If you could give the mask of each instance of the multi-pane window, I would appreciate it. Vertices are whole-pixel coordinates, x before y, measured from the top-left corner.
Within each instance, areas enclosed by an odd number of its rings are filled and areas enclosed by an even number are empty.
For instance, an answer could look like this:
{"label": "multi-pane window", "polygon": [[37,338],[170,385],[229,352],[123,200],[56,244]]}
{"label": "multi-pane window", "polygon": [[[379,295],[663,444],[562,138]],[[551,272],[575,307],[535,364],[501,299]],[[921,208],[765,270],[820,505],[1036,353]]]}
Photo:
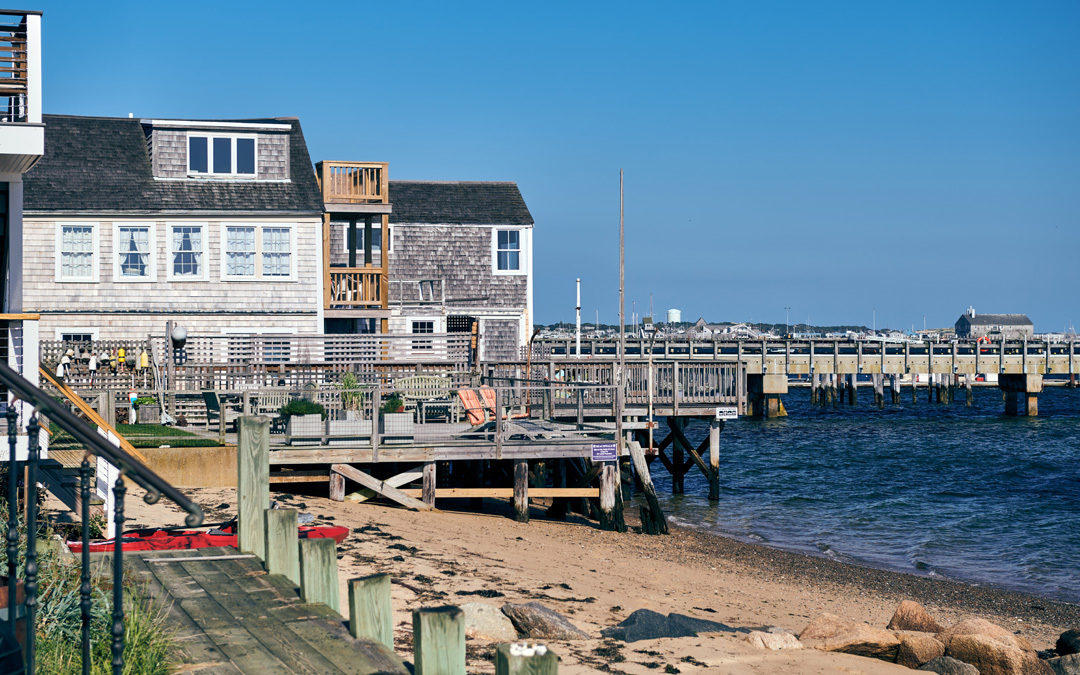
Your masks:
{"label": "multi-pane window", "polygon": [[172,277],[200,278],[204,276],[204,266],[203,225],[173,225],[171,231]]}
{"label": "multi-pane window", "polygon": [[262,231],[262,270],[263,276],[289,276],[291,271],[291,232],[290,228],[272,227],[264,227]]}
{"label": "multi-pane window", "polygon": [[256,253],[255,232],[256,228],[252,226],[228,226],[226,230],[225,263],[225,275],[236,277],[254,277]]}
{"label": "multi-pane window", "polygon": [[59,274],[61,280],[88,280],[94,278],[94,225],[84,224],[61,225],[60,238],[60,257]]}
{"label": "multi-pane window", "polygon": [[520,241],[520,232],[517,230],[497,230],[497,271],[517,271],[521,270],[520,261],[521,248]]}
{"label": "multi-pane window", "polygon": [[188,174],[222,175],[231,176],[254,176],[256,172],[256,145],[255,138],[226,135],[208,135],[188,134]]}
{"label": "multi-pane window", "polygon": [[116,229],[116,235],[117,239],[115,245],[119,278],[124,279],[149,279],[152,275],[152,261],[151,230],[149,225],[119,225]]}
{"label": "multi-pane window", "polygon": [[[412,331],[413,335],[434,334],[434,321],[430,320],[414,320],[412,323]],[[431,339],[413,339],[413,349],[424,350],[431,350],[433,347]]]}

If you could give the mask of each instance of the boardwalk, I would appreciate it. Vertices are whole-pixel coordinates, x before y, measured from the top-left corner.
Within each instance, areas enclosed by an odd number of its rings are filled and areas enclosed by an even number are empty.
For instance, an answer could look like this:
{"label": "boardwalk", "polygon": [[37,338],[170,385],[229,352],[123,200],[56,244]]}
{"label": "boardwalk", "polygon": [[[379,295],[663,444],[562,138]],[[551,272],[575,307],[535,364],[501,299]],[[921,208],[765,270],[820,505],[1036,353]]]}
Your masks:
{"label": "boardwalk", "polygon": [[264,673],[341,675],[408,672],[400,658],[381,644],[351,638],[340,615],[325,605],[303,603],[292,583],[283,576],[265,574],[261,562],[253,556],[240,556],[234,548],[128,553],[124,556],[136,578],[146,583],[150,595],[168,609],[170,625],[177,631],[179,673],[219,674]]}

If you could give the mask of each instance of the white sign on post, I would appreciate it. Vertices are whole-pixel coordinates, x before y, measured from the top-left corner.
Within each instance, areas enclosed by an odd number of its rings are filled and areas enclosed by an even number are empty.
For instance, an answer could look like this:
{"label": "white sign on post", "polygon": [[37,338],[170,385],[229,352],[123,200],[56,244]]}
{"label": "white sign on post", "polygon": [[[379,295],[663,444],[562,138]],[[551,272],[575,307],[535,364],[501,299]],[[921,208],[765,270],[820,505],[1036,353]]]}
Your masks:
{"label": "white sign on post", "polygon": [[721,406],[716,408],[715,417],[716,421],[732,420],[736,420],[738,416],[738,408],[735,406]]}

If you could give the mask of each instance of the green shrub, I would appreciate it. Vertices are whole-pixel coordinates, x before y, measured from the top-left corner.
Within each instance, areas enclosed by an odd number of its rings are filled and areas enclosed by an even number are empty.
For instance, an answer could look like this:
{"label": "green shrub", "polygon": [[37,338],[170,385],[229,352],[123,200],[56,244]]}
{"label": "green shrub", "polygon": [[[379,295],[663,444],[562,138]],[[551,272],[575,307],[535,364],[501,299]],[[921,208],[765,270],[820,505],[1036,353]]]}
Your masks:
{"label": "green shrub", "polygon": [[404,409],[404,403],[402,397],[398,394],[395,393],[388,397],[380,408],[380,411],[385,414],[391,413],[400,412]]}
{"label": "green shrub", "polygon": [[295,415],[319,414],[324,420],[327,416],[325,408],[322,405],[306,399],[295,399],[290,401],[280,408],[278,412],[280,417],[285,418]]}
{"label": "green shrub", "polygon": [[150,405],[157,405],[157,399],[152,396],[139,396],[135,401],[135,406]]}
{"label": "green shrub", "polygon": [[355,373],[348,372],[343,374],[337,386],[341,393],[342,409],[357,411],[363,407],[365,397],[363,392],[358,390],[360,385]]}

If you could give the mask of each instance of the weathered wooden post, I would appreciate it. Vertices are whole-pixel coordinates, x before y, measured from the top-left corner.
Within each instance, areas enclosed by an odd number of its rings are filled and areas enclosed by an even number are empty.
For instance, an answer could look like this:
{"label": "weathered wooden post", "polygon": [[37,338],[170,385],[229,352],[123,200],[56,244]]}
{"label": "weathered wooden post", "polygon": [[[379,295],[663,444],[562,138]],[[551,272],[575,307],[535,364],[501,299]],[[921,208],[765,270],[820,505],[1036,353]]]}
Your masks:
{"label": "weathered wooden post", "polygon": [[513,501],[514,517],[516,521],[525,523],[529,522],[528,474],[528,459],[518,459],[514,461],[514,474]]}
{"label": "weathered wooden post", "polygon": [[910,372],[911,381],[912,401],[913,404],[917,404],[918,400],[917,390],[918,374],[915,372]]}
{"label": "weathered wooden post", "polygon": [[300,573],[300,594],[305,603],[324,603],[335,611],[340,611],[336,549],[336,544],[332,538],[313,538],[300,540],[299,545]]}
{"label": "weathered wooden post", "polygon": [[659,503],[641,444],[636,441],[631,441],[628,446],[635,472],[639,478],[646,503],[641,506],[639,511],[643,534],[668,534],[668,529],[665,517]]}
{"label": "weathered wooden post", "polygon": [[556,675],[558,671],[558,658],[556,654],[548,649],[543,645],[530,645],[526,643],[504,643],[497,646],[495,654],[495,669],[496,675]]}
{"label": "weathered wooden post", "polygon": [[345,476],[331,470],[329,473],[329,499],[334,501],[343,502],[345,497]]}
{"label": "weathered wooden post", "polygon": [[413,610],[414,675],[466,675],[464,616],[462,610],[455,606],[436,607]]}
{"label": "weathered wooden post", "polygon": [[966,398],[966,406],[970,407],[973,403],[973,395],[972,380],[975,376],[971,374],[966,374],[964,377],[964,382]]}
{"label": "weathered wooden post", "polygon": [[394,646],[391,598],[391,580],[388,574],[377,574],[364,577],[351,579],[348,583],[349,605],[349,633],[355,638],[366,638],[383,644],[392,650]]}
{"label": "weathered wooden post", "polygon": [[872,376],[874,391],[874,404],[880,409],[884,407],[884,392],[883,375],[880,373],[874,373]]}
{"label": "weathered wooden post", "polygon": [[267,417],[244,416],[237,419],[238,437],[237,456],[238,546],[241,552],[256,554],[261,560],[266,560],[266,548],[264,511],[270,507],[269,488],[269,428],[271,420]]}
{"label": "weathered wooden post", "polygon": [[812,405],[817,404],[817,381],[818,377],[817,374],[811,374],[810,383],[810,401]]}
{"label": "weathered wooden post", "polygon": [[851,405],[857,405],[857,373],[852,373],[848,375],[848,403]]}
{"label": "weathered wooden post", "polygon": [[670,433],[674,434],[671,445],[671,469],[672,495],[684,494],[684,479],[685,475],[684,462],[684,451],[678,435],[673,431],[677,428],[683,431],[684,427],[683,419],[673,416],[666,419],[671,430]]}
{"label": "weathered wooden post", "polygon": [[428,462],[423,465],[422,474],[422,501],[430,506],[434,507],[436,484],[436,462]]}
{"label": "weathered wooden post", "polygon": [[894,373],[890,377],[890,383],[892,403],[895,404],[899,404],[901,400],[900,383],[900,376]]}
{"label": "weathered wooden post", "polygon": [[300,586],[299,558],[298,513],[294,509],[271,509],[264,509],[264,519],[266,550],[266,568],[269,574],[279,574],[285,576],[295,585]]}
{"label": "weathered wooden post", "polygon": [[714,419],[710,421],[709,442],[709,490],[708,499],[712,501],[719,501],[719,456],[720,434],[723,428],[724,424],[723,420]]}

